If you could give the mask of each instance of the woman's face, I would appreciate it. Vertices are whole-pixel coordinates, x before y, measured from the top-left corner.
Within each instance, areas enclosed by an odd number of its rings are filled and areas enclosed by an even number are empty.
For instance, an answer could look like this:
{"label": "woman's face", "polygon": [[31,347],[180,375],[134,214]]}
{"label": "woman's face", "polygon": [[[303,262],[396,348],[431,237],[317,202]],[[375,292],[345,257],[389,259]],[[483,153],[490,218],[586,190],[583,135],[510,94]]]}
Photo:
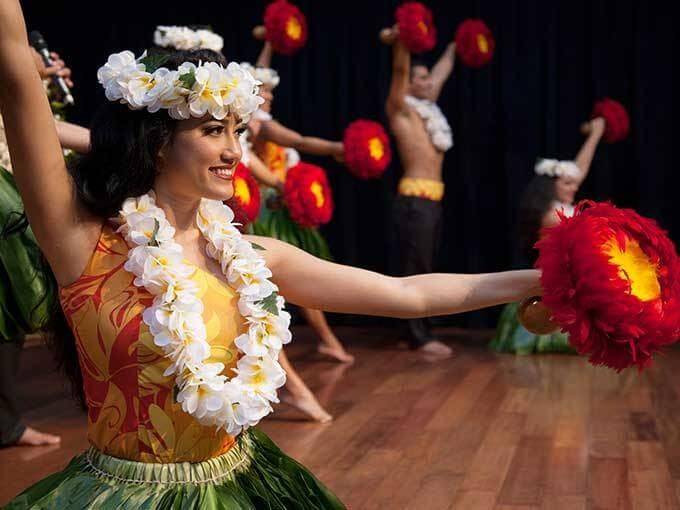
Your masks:
{"label": "woman's face", "polygon": [[578,187],[577,181],[571,177],[560,177],[556,179],[555,186],[555,191],[557,200],[566,204],[573,204]]}
{"label": "woman's face", "polygon": [[269,85],[264,85],[260,88],[259,95],[266,101],[260,106],[260,110],[261,110],[267,113],[271,113],[273,98],[274,100],[273,90]]}
{"label": "woman's face", "polygon": [[237,165],[242,155],[239,137],[246,125],[230,114],[222,120],[217,120],[210,116],[179,121],[172,139],[159,153],[158,162],[159,174],[156,178],[156,186],[160,185],[174,195],[188,199],[203,198],[218,200],[228,200],[234,195],[233,176]]}

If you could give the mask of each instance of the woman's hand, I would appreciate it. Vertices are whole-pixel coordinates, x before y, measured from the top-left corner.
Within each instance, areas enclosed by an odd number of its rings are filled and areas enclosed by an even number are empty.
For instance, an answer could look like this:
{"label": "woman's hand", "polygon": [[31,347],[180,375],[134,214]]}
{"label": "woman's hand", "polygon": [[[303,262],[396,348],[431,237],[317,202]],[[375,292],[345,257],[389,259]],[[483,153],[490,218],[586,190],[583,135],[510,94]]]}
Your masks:
{"label": "woman's hand", "polygon": [[57,76],[63,78],[66,84],[70,87],[74,85],[71,79],[71,69],[66,66],[64,62],[57,53],[53,52],[50,55],[53,62],[49,67],[44,63],[43,59],[37,51],[32,48],[32,56],[39,74],[43,80]]}

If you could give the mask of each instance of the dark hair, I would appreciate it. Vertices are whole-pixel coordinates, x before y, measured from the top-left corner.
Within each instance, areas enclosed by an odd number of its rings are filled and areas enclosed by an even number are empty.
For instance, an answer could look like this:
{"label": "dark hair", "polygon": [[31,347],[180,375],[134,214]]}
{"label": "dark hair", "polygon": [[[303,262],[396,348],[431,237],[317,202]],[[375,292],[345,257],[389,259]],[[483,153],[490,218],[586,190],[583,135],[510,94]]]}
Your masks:
{"label": "dark hair", "polygon": [[427,62],[423,59],[419,58],[415,57],[417,58],[412,58],[410,64],[410,69],[409,78],[412,79],[413,77],[413,72],[416,67],[424,67],[429,70],[429,66]]}
{"label": "dark hair", "polygon": [[[117,214],[124,200],[150,191],[157,175],[156,160],[159,151],[167,143],[171,143],[177,121],[170,118],[165,110],[151,114],[145,110],[133,111],[124,105],[107,101],[96,113],[90,127],[91,145],[90,152],[78,158],[69,167],[79,199],[95,215],[105,220]],[[57,363],[70,380],[73,393],[84,406],[85,400],[82,375],[77,354],[76,342],[59,302],[57,299],[47,328],[48,342],[53,349]],[[166,59],[161,65],[175,70],[184,62],[216,62],[226,66],[226,61],[222,55],[209,50],[175,51],[165,53]],[[53,275],[45,263],[54,285],[53,289],[58,288]]]}
{"label": "dark hair", "polygon": [[538,240],[543,218],[546,213],[552,208],[553,203],[556,198],[556,179],[545,175],[535,175],[525,189],[521,198],[518,216],[518,232],[522,253],[527,259],[529,263],[533,264],[537,255],[534,245]]}

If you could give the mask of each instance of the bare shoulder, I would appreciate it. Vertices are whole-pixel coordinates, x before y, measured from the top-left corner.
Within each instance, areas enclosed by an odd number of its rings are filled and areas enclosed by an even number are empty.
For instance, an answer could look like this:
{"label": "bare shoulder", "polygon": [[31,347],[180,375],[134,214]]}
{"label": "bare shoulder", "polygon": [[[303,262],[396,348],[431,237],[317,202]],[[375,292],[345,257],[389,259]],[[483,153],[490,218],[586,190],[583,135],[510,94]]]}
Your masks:
{"label": "bare shoulder", "polygon": [[277,239],[268,237],[252,235],[245,235],[244,238],[251,243],[256,250],[262,255],[270,269],[275,265],[277,261],[293,248],[291,245]]}

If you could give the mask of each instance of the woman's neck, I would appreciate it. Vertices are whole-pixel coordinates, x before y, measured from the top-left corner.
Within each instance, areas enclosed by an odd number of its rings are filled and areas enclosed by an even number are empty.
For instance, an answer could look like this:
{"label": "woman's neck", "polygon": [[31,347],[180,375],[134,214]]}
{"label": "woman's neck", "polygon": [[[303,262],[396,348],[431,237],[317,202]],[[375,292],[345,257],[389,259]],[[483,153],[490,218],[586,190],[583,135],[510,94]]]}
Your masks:
{"label": "woman's neck", "polygon": [[196,230],[196,216],[201,200],[193,198],[189,198],[168,193],[161,187],[155,189],[156,199],[156,205],[164,211],[167,219],[174,227],[178,233]]}

